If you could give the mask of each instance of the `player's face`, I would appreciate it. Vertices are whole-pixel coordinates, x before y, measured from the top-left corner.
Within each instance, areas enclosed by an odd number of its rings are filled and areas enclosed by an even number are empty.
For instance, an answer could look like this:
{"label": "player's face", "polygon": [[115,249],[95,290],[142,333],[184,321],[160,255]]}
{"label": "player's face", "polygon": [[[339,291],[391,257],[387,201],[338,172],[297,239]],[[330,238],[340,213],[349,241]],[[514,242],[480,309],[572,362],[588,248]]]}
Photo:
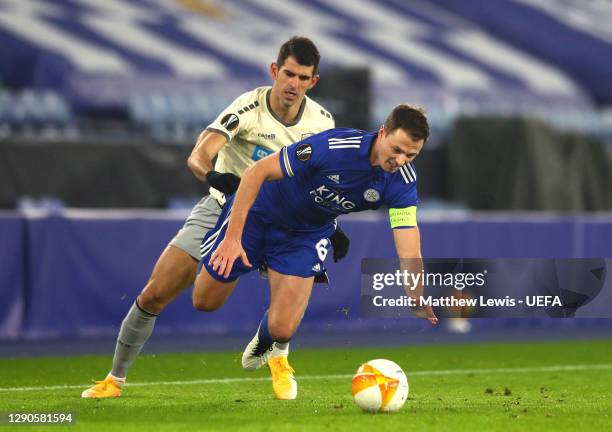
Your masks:
{"label": "player's face", "polygon": [[424,143],[424,139],[415,140],[407,133],[402,129],[398,129],[388,134],[382,126],[379,132],[380,139],[380,143],[378,155],[378,165],[385,171],[393,173],[398,170],[401,166],[405,165],[415,159],[420,152]]}
{"label": "player's face", "polygon": [[282,106],[286,108],[301,104],[307,90],[311,89],[319,80],[319,75],[313,75],[314,66],[305,66],[300,64],[290,55],[285,61],[283,65],[271,64],[271,70],[272,78],[274,79],[273,92]]}

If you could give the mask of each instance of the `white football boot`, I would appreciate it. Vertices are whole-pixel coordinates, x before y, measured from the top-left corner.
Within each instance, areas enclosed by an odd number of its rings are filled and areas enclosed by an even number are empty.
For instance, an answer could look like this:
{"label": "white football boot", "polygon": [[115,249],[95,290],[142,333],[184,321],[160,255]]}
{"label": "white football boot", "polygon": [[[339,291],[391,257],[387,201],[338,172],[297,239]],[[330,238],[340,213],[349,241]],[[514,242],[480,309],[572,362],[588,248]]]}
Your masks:
{"label": "white football boot", "polygon": [[274,343],[267,349],[261,346],[259,336],[259,328],[255,335],[245,348],[242,357],[242,366],[245,370],[252,371],[256,370],[267,364],[269,358],[274,349]]}

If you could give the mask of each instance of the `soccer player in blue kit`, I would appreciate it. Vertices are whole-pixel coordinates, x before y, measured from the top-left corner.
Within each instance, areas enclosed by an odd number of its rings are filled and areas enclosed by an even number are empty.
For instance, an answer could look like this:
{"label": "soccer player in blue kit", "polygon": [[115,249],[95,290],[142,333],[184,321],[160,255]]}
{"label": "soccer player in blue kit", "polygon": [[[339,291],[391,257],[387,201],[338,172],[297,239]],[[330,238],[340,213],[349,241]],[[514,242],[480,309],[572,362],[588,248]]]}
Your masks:
{"label": "soccer player in blue kit", "polygon": [[[338,215],[388,206],[398,258],[420,258],[420,236],[416,221],[417,191],[417,176],[412,162],[419,153],[429,135],[428,121],[421,109],[407,105],[400,105],[394,108],[378,131],[370,133],[354,129],[336,128],[311,136],[259,161],[245,171],[237,193],[228,201],[214,229],[209,231],[201,245],[201,270],[196,280],[193,295],[194,306],[200,310],[211,311],[221,307],[233,290],[239,277],[265,263],[268,267],[271,296],[269,311],[264,317],[252,342],[257,346],[253,353],[261,358],[260,366],[267,363],[271,370],[274,393],[278,399],[296,399],[297,384],[286,356],[269,356],[269,346],[288,342],[297,328],[307,306],[312,289],[314,276],[325,271],[324,262],[330,244],[328,238],[334,231],[334,220]],[[433,324],[437,324],[437,318],[430,307],[422,307],[416,312]]]}

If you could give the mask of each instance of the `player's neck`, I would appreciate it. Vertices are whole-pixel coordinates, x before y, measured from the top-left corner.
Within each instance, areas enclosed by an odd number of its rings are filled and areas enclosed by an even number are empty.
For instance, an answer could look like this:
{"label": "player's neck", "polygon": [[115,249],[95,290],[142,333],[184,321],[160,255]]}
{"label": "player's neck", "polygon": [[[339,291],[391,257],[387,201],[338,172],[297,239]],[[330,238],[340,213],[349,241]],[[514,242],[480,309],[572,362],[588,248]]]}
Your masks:
{"label": "player's neck", "polygon": [[370,149],[369,158],[369,160],[372,166],[379,166],[379,159],[378,161],[379,153],[378,149],[379,145],[379,142],[381,138],[380,134],[378,134],[375,139]]}

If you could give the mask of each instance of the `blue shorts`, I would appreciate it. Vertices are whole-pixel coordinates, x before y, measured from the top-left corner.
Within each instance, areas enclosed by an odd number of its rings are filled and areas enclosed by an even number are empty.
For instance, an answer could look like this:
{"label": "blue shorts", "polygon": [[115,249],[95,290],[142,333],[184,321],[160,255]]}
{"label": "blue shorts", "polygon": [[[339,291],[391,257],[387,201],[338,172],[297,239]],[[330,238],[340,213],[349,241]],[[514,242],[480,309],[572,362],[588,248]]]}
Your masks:
{"label": "blue shorts", "polygon": [[200,267],[204,267],[214,279],[224,282],[232,282],[242,275],[257,269],[264,263],[270,268],[282,274],[304,277],[311,277],[325,272],[324,261],[331,245],[329,238],[335,230],[334,224],[330,223],[319,229],[304,231],[289,230],[267,221],[265,217],[253,212],[249,212],[243,232],[242,245],[253,268],[246,267],[239,258],[235,261],[229,277],[225,278],[217,273],[208,264],[213,253],[224,238],[233,202],[229,201],[224,207],[215,227],[208,231],[202,242],[200,249],[201,253]]}

